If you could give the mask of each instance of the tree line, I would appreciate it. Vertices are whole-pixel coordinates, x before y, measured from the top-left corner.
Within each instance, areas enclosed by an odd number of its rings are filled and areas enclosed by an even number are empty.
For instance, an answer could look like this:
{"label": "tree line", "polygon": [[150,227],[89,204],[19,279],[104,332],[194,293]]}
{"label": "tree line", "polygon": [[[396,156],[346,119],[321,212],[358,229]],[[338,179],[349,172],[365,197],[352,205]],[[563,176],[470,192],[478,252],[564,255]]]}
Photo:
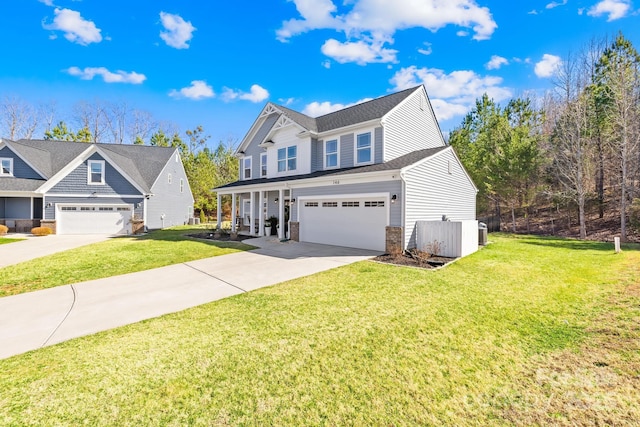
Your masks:
{"label": "tree line", "polygon": [[0,105],[0,135],[12,140],[27,139],[38,139],[96,143],[136,144],[176,148],[180,151],[183,163],[194,197],[194,209],[202,217],[213,215],[217,208],[217,200],[210,189],[236,180],[238,176],[238,162],[234,155],[237,142],[231,138],[220,142],[211,150],[208,143],[209,137],[201,125],[181,133],[175,124],[156,121],[150,112],[129,107],[126,102],[107,102],[97,99],[91,102],[81,101],[75,104],[67,120],[59,120],[55,102],[35,106],[17,97],[4,96]]}
{"label": "tree line", "polygon": [[576,214],[580,238],[587,238],[589,207],[594,207],[599,219],[612,214],[618,216],[621,239],[626,240],[630,225],[637,227],[640,219],[640,55],[630,41],[620,33],[611,41],[593,41],[580,52],[567,57],[555,74],[555,88],[540,99],[528,95],[510,100],[504,108],[485,95],[475,105],[459,126],[451,132],[449,139],[479,189],[478,206],[480,214],[491,213],[506,220],[512,230],[516,232],[518,212],[527,225],[541,207],[563,207]]}

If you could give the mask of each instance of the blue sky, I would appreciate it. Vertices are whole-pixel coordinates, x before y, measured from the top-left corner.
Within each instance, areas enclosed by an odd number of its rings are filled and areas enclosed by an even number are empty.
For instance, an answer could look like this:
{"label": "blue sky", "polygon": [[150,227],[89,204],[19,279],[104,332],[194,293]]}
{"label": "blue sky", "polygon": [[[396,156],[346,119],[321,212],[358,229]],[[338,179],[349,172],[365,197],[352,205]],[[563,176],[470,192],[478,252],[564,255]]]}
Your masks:
{"label": "blue sky", "polygon": [[266,102],[271,101],[316,116],[356,102],[424,83],[444,132],[456,127],[477,98],[486,92],[499,102],[530,92],[540,94],[551,88],[553,71],[567,55],[586,47],[590,40],[614,36],[619,30],[640,49],[638,6],[629,0],[559,0],[507,2],[503,0],[285,0],[230,2],[212,1],[24,0],[3,2],[0,8],[4,19],[0,39],[4,60],[0,70],[0,97],[16,97],[35,105],[55,101],[59,118],[67,118],[78,101],[126,102],[129,108],[150,112],[157,121],[174,124],[182,131],[202,125],[213,141],[242,138]]}

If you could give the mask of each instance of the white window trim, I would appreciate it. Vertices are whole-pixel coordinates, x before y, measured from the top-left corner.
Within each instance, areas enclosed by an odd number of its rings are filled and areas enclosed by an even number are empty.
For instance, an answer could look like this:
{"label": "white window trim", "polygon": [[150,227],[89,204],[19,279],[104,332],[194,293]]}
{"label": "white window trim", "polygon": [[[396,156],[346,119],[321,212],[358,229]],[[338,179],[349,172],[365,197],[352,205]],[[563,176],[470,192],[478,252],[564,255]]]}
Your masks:
{"label": "white window trim", "polygon": [[[369,130],[359,132],[355,132],[353,137],[355,142],[353,142],[354,146],[353,157],[354,165],[357,166],[373,164],[375,160],[375,132],[374,128]],[[370,135],[370,146],[371,154],[369,162],[358,162],[358,148],[357,144],[359,135],[367,134],[368,132]]]}
{"label": "white window trim", "polygon": [[[298,164],[297,160],[298,158],[298,154],[297,145],[288,145],[290,146],[282,147],[278,148],[276,152],[276,158],[277,172],[280,174],[285,174],[289,172],[296,171],[298,170]],[[281,171],[278,165],[280,161],[278,154],[278,150],[284,150],[285,154],[284,163],[285,161],[285,169]],[[296,152],[295,157],[289,157],[289,148],[295,147]],[[289,161],[294,159],[296,160],[296,168],[292,169],[289,168]]]}
{"label": "white window trim", "polygon": [[[252,167],[252,156],[246,156],[242,157],[242,171],[241,169],[242,175],[242,179],[244,180],[248,180],[252,179],[253,175]],[[245,160],[249,159],[249,168],[248,166],[249,171],[249,177],[245,177],[245,172],[247,168],[245,166]]]}
{"label": "white window trim", "polygon": [[[338,136],[337,138],[333,138],[325,140],[324,139],[323,146],[323,167],[325,170],[328,169],[336,169],[340,168],[340,139]],[[327,143],[332,141],[336,141],[337,150],[336,153],[337,159],[336,166],[327,166]]]}
{"label": "white window trim", "polygon": [[[267,153],[261,153],[260,156],[260,177],[267,177],[268,173],[268,166],[267,157]],[[265,168],[264,175],[262,167],[264,163]]]}
{"label": "white window trim", "polygon": [[0,176],[10,177],[14,176],[13,163],[13,158],[0,158],[0,162],[8,160],[9,162],[9,172],[8,174],[3,172],[0,163]]}
{"label": "white window trim", "polygon": [[[87,179],[88,185],[104,185],[105,183],[105,161],[103,160],[88,160],[87,164],[88,168],[87,175]],[[101,166],[101,178],[100,182],[92,182],[91,175],[92,177],[92,170],[91,166],[95,163],[100,164]]]}

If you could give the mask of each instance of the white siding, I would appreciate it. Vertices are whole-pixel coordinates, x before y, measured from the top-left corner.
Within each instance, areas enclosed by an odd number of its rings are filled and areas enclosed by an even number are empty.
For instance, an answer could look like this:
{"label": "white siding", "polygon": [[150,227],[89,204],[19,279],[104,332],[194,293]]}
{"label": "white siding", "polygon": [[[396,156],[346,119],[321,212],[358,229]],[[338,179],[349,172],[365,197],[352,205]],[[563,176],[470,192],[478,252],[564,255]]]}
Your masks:
{"label": "white siding", "polygon": [[464,221],[417,221],[416,225],[417,235],[417,249],[437,255],[448,257],[462,257],[470,254],[478,250],[478,222],[475,220],[468,220]]}
{"label": "white siding", "polygon": [[429,148],[439,147],[445,145],[438,125],[433,114],[431,106],[426,97],[423,90],[418,90],[406,99],[394,110],[389,113],[385,119],[384,132],[384,162],[414,151]]}
{"label": "white siding", "polygon": [[406,184],[404,205],[405,209],[405,248],[416,247],[416,220],[442,220],[442,216],[446,215],[450,220],[476,220],[476,190],[454,153],[452,148],[450,148],[406,171],[404,177]]}
{"label": "white siding", "polygon": [[[151,189],[152,196],[147,201],[147,210],[145,226],[150,229],[156,229],[186,224],[193,215],[193,205],[194,199],[183,166],[182,162],[175,162],[173,155],[165,166]],[[180,181],[183,180],[184,187],[182,192],[180,192]],[[168,176],[169,172],[173,177],[169,185]]]}
{"label": "white siding", "polygon": [[[276,143],[267,149],[267,178],[272,178],[280,176],[290,176],[311,173],[311,137],[301,138],[297,136],[301,131],[298,127],[291,125],[276,131],[270,138]],[[289,171],[278,173],[277,164],[277,152],[279,148],[286,148],[294,145],[297,146],[297,169],[294,171]]]}

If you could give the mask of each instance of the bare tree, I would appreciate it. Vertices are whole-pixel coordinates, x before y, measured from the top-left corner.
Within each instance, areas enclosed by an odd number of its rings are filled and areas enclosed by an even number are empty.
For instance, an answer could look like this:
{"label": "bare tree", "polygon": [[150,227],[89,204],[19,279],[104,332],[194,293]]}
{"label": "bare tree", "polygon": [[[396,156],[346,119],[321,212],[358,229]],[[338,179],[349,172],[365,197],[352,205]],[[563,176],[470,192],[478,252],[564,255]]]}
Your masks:
{"label": "bare tree", "polygon": [[93,102],[81,101],[75,104],[73,108],[74,118],[80,130],[84,129],[90,133],[92,143],[102,142],[107,126],[107,122],[105,114],[105,106],[100,100],[96,99]]}
{"label": "bare tree", "polygon": [[0,107],[0,126],[3,132],[10,140],[24,139],[30,139],[38,126],[38,115],[33,107],[25,101],[15,96],[5,96]]}
{"label": "bare tree", "polygon": [[54,99],[46,103],[42,103],[38,106],[37,113],[43,122],[44,127],[43,134],[51,131],[55,125],[57,116],[57,103]]}
{"label": "bare tree", "polygon": [[110,103],[106,111],[107,122],[109,131],[112,137],[111,143],[121,144],[125,141],[128,117],[130,111],[126,101],[116,102]]}
{"label": "bare tree", "polygon": [[129,135],[129,141],[132,143],[140,143],[148,140],[153,132],[158,129],[158,125],[150,112],[142,110],[134,109],[131,112],[131,117],[129,121],[128,131]]}

